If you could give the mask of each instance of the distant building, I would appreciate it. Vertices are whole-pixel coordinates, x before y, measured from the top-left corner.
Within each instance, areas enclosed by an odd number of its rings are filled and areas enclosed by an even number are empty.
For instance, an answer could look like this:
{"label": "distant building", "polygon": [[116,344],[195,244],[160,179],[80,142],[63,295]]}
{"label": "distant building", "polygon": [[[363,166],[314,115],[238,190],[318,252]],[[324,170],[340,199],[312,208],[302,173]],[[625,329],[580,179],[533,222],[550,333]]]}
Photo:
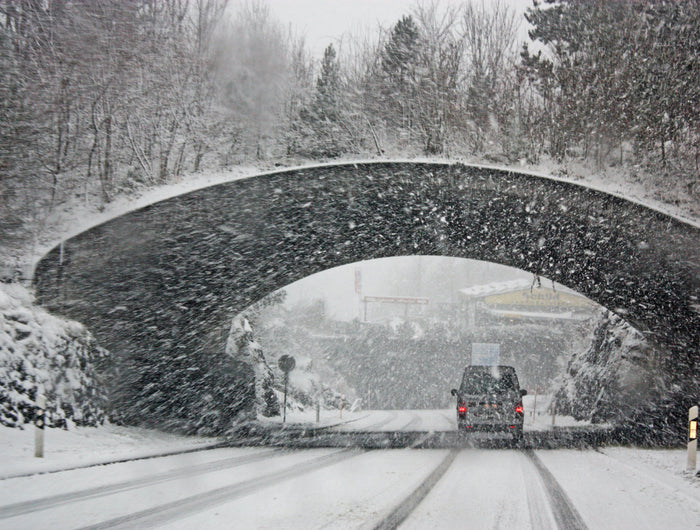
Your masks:
{"label": "distant building", "polygon": [[461,309],[464,315],[466,324],[469,328],[491,323],[543,323],[547,321],[578,321],[590,319],[595,312],[597,305],[585,297],[568,288],[551,284],[545,286],[541,282],[528,279],[518,279],[510,281],[496,282],[474,286],[459,290],[461,298]]}
{"label": "distant building", "polygon": [[[363,305],[363,309],[362,322],[388,322],[397,317],[401,317],[405,320],[412,319],[425,316],[427,307],[430,303],[430,299],[423,297],[391,296],[363,296],[361,300]],[[371,306],[380,306],[380,311],[371,311]]]}

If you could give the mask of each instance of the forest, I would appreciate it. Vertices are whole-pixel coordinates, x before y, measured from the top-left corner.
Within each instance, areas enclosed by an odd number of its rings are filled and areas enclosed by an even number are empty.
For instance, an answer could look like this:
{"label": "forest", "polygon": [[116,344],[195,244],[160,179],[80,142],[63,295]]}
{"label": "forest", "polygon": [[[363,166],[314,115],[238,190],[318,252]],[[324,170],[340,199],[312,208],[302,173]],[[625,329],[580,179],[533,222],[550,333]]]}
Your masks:
{"label": "forest", "polygon": [[[283,165],[338,158],[410,156],[469,157],[502,164],[577,159],[592,167],[619,166],[644,178],[649,174],[697,195],[700,167],[700,3],[693,1],[550,0],[532,3],[523,20],[505,1],[452,3],[424,1],[407,7],[406,14],[391,27],[329,43],[322,57],[312,57],[301,34],[274,18],[264,2],[233,3],[225,0],[0,0],[0,237],[4,242],[35,237],[45,228],[52,211],[76,200],[98,209],[121,194],[182,178],[194,172],[225,169],[249,161]],[[522,42],[518,28],[529,23],[529,42]]]}

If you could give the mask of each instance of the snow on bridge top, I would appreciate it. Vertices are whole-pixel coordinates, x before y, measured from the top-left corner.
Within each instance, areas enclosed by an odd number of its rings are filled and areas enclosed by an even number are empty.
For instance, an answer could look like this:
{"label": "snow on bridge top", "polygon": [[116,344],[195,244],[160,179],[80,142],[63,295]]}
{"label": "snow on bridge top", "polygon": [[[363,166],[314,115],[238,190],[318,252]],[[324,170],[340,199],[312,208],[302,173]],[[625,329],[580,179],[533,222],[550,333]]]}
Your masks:
{"label": "snow on bridge top", "polygon": [[553,175],[551,168],[543,167],[503,166],[475,163],[457,159],[443,159],[424,157],[400,159],[347,159],[324,163],[279,167],[275,169],[268,169],[252,166],[240,166],[228,171],[215,172],[190,175],[176,182],[152,188],[142,192],[137,196],[127,196],[121,197],[96,211],[74,206],[71,211],[60,212],[60,219],[51,221],[54,226],[50,236],[33,249],[34,254],[27,261],[27,271],[31,276],[39,260],[62,241],[72,238],[96,226],[149,205],[198,190],[237,180],[293,171],[351,165],[382,164],[386,163],[452,165],[458,164],[470,167],[517,173],[523,175],[576,185],[609,194],[659,212],[680,221],[700,228],[700,219],[690,216],[675,205],[665,203],[646,197],[638,198],[639,192],[633,192],[628,183],[619,181],[606,174],[604,179],[592,174],[584,176],[584,181]]}

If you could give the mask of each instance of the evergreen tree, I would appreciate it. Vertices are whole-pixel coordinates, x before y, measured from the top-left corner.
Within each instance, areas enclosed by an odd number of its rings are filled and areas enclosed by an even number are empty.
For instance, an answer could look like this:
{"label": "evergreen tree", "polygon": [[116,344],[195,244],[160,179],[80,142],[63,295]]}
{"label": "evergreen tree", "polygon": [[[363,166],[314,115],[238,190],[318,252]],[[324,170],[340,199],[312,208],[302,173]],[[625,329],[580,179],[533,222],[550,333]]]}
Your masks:
{"label": "evergreen tree", "polygon": [[700,101],[700,70],[699,47],[700,7],[697,2],[663,2],[648,0],[640,2],[610,1],[577,2],[572,0],[546,0],[548,7],[536,6],[527,11],[526,18],[534,28],[530,32],[530,37],[548,46],[550,53],[534,56],[524,49],[522,69],[537,78],[542,89],[544,124],[548,129],[550,153],[558,158],[577,151],[584,157],[594,155],[597,163],[602,164],[612,147],[634,142],[638,156],[657,149],[663,166],[667,163],[667,144],[673,145],[677,156],[680,146],[695,143]]}
{"label": "evergreen tree", "polygon": [[316,93],[314,101],[312,105],[312,111],[316,119],[323,121],[329,121],[336,122],[340,120],[340,68],[336,53],[332,44],[325,49],[320,72],[316,85]]}
{"label": "evergreen tree", "polygon": [[274,392],[274,375],[266,359],[260,344],[253,339],[253,331],[246,317],[238,315],[232,322],[226,347],[226,354],[236,362],[248,365],[254,374],[255,402],[255,411],[258,415],[268,417],[280,415],[280,405]]}
{"label": "evergreen tree", "polygon": [[341,87],[340,66],[334,46],[330,44],[325,50],[321,65],[321,69],[317,79],[314,97],[310,105],[300,111],[300,122],[297,127],[301,137],[296,150],[302,155],[316,157],[337,157],[345,151],[344,146],[348,145],[348,139],[341,101]]}
{"label": "evergreen tree", "polygon": [[404,16],[396,24],[392,30],[389,41],[385,45],[381,52],[381,75],[380,98],[382,114],[385,122],[391,126],[400,127],[410,133],[414,126],[415,110],[413,104],[416,94],[420,55],[420,36],[418,28],[411,16]]}

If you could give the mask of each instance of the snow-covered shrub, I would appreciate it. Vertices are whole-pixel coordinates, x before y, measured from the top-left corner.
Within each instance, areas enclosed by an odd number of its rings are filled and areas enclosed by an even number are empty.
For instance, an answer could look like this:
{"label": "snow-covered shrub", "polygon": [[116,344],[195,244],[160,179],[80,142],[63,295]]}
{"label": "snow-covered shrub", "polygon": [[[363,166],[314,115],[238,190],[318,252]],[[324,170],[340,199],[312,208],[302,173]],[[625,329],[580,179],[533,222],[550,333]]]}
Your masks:
{"label": "snow-covered shrub", "polygon": [[104,422],[105,395],[101,384],[96,376],[93,364],[106,357],[107,352],[99,347],[89,332],[80,323],[56,318],[34,304],[30,294],[19,284],[0,284],[0,424],[12,427],[21,427],[34,419],[38,408],[36,401],[38,394],[44,394],[46,398],[46,425],[52,427],[67,427],[68,423],[93,426]]}
{"label": "snow-covered shrub", "polygon": [[[337,410],[341,408],[341,404],[343,409],[350,410],[353,404],[345,395],[332,388],[327,384],[319,382],[313,382],[311,388],[303,390],[291,384],[288,386],[287,401],[287,412],[296,411],[302,412],[306,410],[315,410],[318,402],[322,410]],[[284,402],[283,384],[274,390],[280,403]],[[354,404],[355,410],[359,410],[362,404],[356,399]]]}
{"label": "snow-covered shrub", "polygon": [[274,375],[265,358],[262,347],[253,339],[253,331],[247,319],[242,316],[237,316],[232,322],[226,347],[226,354],[235,360],[250,365],[255,374],[255,409],[257,414],[266,417],[278,416],[280,412],[280,405],[273,388],[274,384]]}

